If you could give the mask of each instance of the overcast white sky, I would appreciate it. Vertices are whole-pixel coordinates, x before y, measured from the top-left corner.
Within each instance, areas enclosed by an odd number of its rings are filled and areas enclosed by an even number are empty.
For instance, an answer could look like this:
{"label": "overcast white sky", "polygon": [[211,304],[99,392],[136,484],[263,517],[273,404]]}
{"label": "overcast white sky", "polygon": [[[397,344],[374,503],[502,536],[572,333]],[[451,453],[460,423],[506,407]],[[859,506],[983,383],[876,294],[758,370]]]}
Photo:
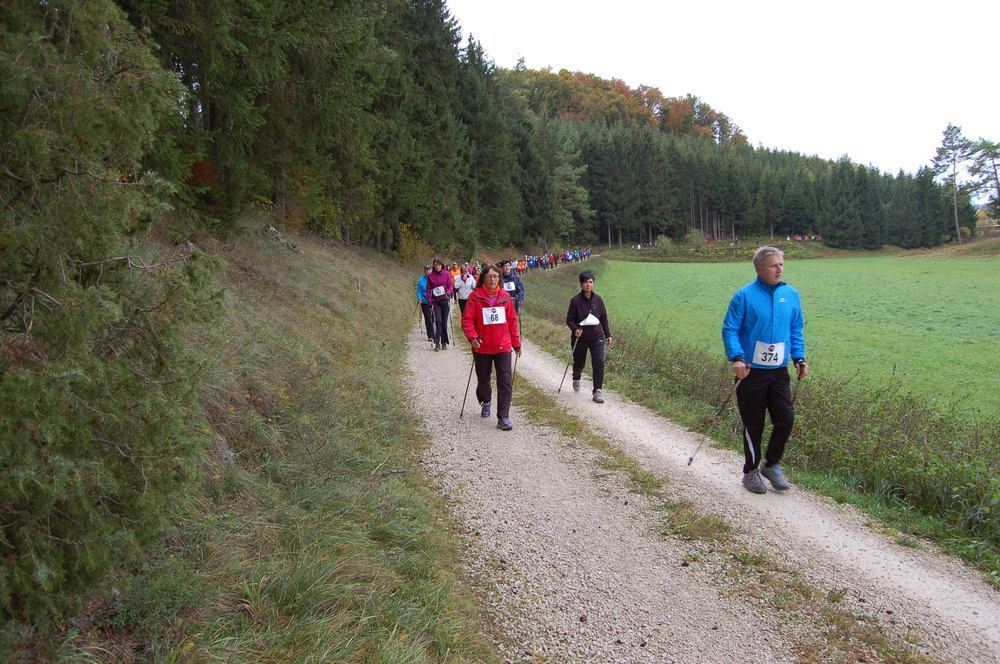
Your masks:
{"label": "overcast white sky", "polygon": [[846,153],[854,161],[894,173],[901,168],[911,173],[931,160],[949,121],[961,127],[966,137],[1000,140],[1000,90],[996,75],[1000,52],[995,39],[1000,27],[1000,0],[951,0],[934,2],[878,0],[813,3],[808,0],[717,0],[713,3],[624,0],[446,0],[465,37],[472,33],[499,67],[513,67],[521,56],[528,67],[589,72],[605,78],[620,78],[633,87],[643,84],[658,87],[665,96],[696,95],[739,125],[753,144],[835,159]]}

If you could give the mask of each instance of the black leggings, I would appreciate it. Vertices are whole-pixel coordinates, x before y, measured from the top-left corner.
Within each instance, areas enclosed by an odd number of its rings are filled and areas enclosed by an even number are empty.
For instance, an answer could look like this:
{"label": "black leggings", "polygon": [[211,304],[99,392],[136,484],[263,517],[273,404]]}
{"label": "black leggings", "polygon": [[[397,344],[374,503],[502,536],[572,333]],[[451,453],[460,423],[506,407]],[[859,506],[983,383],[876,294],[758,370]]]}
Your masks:
{"label": "black leggings", "polygon": [[440,298],[433,301],[434,320],[435,320],[434,340],[435,344],[447,344],[451,342],[448,335],[448,322],[450,314],[450,301],[446,298]]}
{"label": "black leggings", "polygon": [[497,377],[497,407],[496,414],[498,418],[509,417],[513,386],[511,351],[495,354],[473,353],[477,380],[476,396],[480,403],[490,402],[492,395],[491,372],[495,365]]}
{"label": "black leggings", "polygon": [[753,368],[738,386],[736,393],[738,406],[744,427],[743,445],[745,456],[744,473],[750,472],[759,466],[761,459],[761,446],[765,424],[765,411],[771,415],[772,431],[763,459],[769,467],[779,463],[792,430],[794,422],[794,414],[788,369],[761,369]]}
{"label": "black leggings", "polygon": [[605,352],[605,339],[601,337],[593,340],[585,340],[581,338],[571,337],[571,343],[575,342],[573,353],[573,380],[580,380],[586,361],[587,352],[589,348],[592,364],[593,384],[595,390],[603,388]]}
{"label": "black leggings", "polygon": [[434,335],[434,322],[433,305],[429,303],[421,303],[420,305],[424,320],[428,339],[433,341]]}

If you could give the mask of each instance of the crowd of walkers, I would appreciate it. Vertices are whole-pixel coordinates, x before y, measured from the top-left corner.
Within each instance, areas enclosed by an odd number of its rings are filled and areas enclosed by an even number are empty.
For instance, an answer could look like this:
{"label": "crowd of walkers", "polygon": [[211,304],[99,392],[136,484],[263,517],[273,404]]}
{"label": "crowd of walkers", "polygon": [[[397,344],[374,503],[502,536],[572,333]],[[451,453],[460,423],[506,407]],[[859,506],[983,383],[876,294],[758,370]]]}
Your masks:
{"label": "crowd of walkers", "polygon": [[[733,388],[743,426],[743,485],[753,493],[766,493],[765,478],[776,491],[791,488],[779,464],[794,423],[794,398],[787,366],[791,360],[799,382],[809,373],[805,359],[804,318],[797,290],[783,281],[784,257],[780,249],[766,246],[758,249],[753,259],[757,278],[733,294],[722,325],[722,342],[734,376]],[[477,378],[476,395],[483,419],[493,416],[493,378],[496,374],[496,427],[507,432],[513,428],[510,413],[517,359],[522,355],[521,312],[527,293],[519,273],[531,269],[549,269],[563,262],[577,262],[590,257],[590,248],[488,263],[446,265],[440,258],[435,258],[418,281],[416,293],[428,339],[436,352],[455,344],[450,304],[457,300],[460,309],[461,331],[470,344],[473,358],[469,381],[474,370]],[[593,380],[592,402],[604,403],[603,389],[606,349],[613,343],[605,302],[594,290],[595,274],[587,269],[579,274],[580,291],[569,302],[565,323],[570,330],[569,349],[573,391],[578,393],[589,353]],[[769,415],[773,426],[766,448],[762,449],[765,417]]]}
{"label": "crowd of walkers", "polygon": [[517,261],[517,266],[520,271],[539,269],[545,270],[554,268],[561,264],[574,263],[589,259],[592,254],[592,250],[588,247],[569,250],[570,249],[557,253],[545,253],[537,255],[525,255]]}

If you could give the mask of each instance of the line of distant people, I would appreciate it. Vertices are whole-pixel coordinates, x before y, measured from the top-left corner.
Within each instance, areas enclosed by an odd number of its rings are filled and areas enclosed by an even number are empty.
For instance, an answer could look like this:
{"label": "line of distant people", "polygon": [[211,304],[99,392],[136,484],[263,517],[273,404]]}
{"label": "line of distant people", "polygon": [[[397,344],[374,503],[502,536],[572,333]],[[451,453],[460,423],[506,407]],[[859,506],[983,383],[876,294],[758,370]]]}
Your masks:
{"label": "line of distant people", "polygon": [[592,255],[592,251],[590,247],[569,250],[565,250],[559,253],[546,253],[538,255],[525,255],[520,259],[516,261],[517,269],[522,272],[527,269],[540,269],[544,270],[554,268],[561,264],[578,262],[589,259]]}

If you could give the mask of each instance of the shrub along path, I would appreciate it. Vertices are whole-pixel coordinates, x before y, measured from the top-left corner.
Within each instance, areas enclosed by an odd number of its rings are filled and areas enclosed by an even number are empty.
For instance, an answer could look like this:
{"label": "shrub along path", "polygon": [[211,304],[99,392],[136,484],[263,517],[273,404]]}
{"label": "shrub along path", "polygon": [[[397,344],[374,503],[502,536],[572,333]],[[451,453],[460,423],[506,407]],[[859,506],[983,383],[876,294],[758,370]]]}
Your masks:
{"label": "shrub along path", "polygon": [[[821,660],[837,649],[844,655],[906,660],[1000,661],[1000,597],[979,575],[924,543],[896,537],[856,511],[795,488],[786,494],[751,495],[740,486],[740,462],[732,452],[704,447],[692,466],[685,465],[700,437],[608,391],[603,407],[590,402],[587,380],[581,393],[555,393],[565,365],[527,342],[516,379],[538,387],[515,386],[514,432],[498,432],[494,419],[481,420],[472,389],[464,421],[458,418],[470,360],[465,350],[431,353],[417,331],[409,337],[414,407],[425,417],[433,443],[425,458],[455,508],[470,548],[467,565],[488,609],[518,654],[633,661],[666,657],[717,661],[735,658],[741,644],[753,644],[747,661]],[[575,417],[654,476],[660,487],[636,496],[619,472],[599,470],[614,467],[606,455],[549,427],[529,424],[522,406],[551,400],[569,417]],[[677,517],[687,511],[686,524],[699,524],[715,518],[719,525],[709,535],[699,535]]]}

